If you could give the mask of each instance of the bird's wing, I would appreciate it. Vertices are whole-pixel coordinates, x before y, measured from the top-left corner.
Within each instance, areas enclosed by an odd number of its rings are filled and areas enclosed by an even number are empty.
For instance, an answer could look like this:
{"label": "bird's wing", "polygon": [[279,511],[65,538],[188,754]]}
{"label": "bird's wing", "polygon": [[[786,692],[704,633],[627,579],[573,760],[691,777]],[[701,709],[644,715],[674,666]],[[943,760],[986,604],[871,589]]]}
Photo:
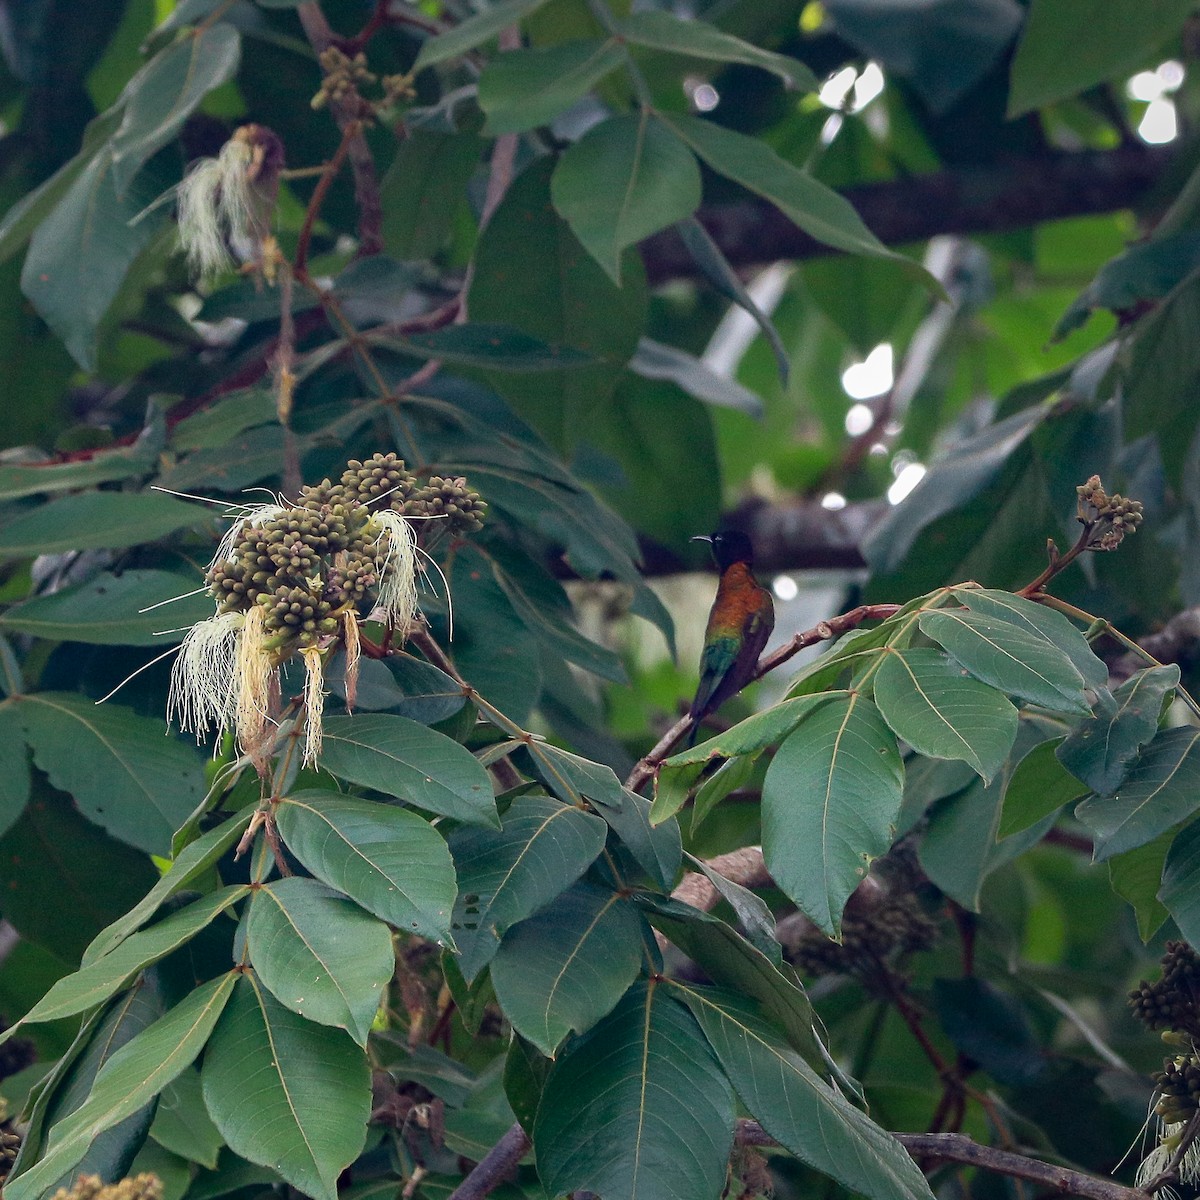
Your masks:
{"label": "bird's wing", "polygon": [[703,650],[700,666],[700,682],[690,712],[694,718],[707,712],[711,700],[721,683],[735,665],[742,642],[735,634],[717,638],[708,643]]}

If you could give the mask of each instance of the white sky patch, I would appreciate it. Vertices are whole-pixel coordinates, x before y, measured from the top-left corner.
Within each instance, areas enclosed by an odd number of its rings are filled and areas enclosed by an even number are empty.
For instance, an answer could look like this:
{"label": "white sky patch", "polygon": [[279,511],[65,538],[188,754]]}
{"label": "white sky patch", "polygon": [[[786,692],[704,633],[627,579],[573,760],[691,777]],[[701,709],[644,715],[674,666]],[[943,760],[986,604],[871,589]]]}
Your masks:
{"label": "white sky patch", "polygon": [[1138,133],[1142,140],[1149,144],[1164,144],[1175,140],[1178,135],[1178,123],[1175,104],[1164,96],[1150,102],[1142,119],[1138,126]]}
{"label": "white sky patch", "polygon": [[720,95],[716,88],[709,83],[703,83],[696,87],[692,93],[691,100],[696,110],[700,112],[709,112],[716,108],[720,101]]}
{"label": "white sky patch", "polygon": [[908,496],[926,474],[926,467],[922,464],[913,462],[903,467],[886,493],[889,504],[896,505]]}
{"label": "white sky patch", "polygon": [[799,587],[795,579],[788,575],[782,574],[775,577],[772,583],[772,590],[777,599],[784,601],[789,601],[795,598],[799,593]]}
{"label": "white sky patch", "polygon": [[842,386],[848,396],[856,400],[864,400],[884,394],[892,387],[894,380],[894,352],[891,343],[882,343],[873,349],[864,361],[850,365],[842,374]]}
{"label": "white sky patch", "polygon": [[836,511],[846,508],[847,502],[845,496],[840,493],[831,491],[825,494],[821,499],[820,503],[822,508],[828,511]]}
{"label": "white sky patch", "polygon": [[861,403],[855,403],[847,412],[844,423],[846,431],[850,436],[858,437],[871,428],[874,418],[872,411],[869,406]]}

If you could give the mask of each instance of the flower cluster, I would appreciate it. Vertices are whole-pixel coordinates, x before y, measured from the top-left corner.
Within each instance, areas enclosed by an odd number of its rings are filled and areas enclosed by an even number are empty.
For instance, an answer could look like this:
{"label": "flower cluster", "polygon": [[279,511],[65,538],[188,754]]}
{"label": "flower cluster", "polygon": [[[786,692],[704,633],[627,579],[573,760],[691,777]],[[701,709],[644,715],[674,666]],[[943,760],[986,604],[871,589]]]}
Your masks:
{"label": "flower cluster", "polygon": [[[1154,1076],[1156,1098],[1153,1113],[1159,1126],[1155,1146],[1139,1166],[1136,1179],[1138,1186],[1145,1186],[1171,1165],[1182,1142],[1184,1132],[1200,1105],[1200,1056],[1197,1052],[1197,1042],[1200,1038],[1200,955],[1185,941],[1170,941],[1161,962],[1162,976],[1157,982],[1142,981],[1128,996],[1133,1014],[1153,1029],[1163,1029],[1162,1039],[1179,1051],[1164,1060],[1163,1070]],[[1200,1184],[1200,1147],[1194,1141],[1184,1149],[1182,1160],[1173,1168],[1182,1182]]]}
{"label": "flower cluster", "polygon": [[479,530],[485,505],[461,478],[434,477],[422,485],[394,454],[377,454],[365,462],[352,460],[338,482],[304,487],[294,504],[276,503],[245,510],[224,537],[207,572],[206,583],[217,607],[216,615],[192,628],[185,638],[173,671],[168,713],[199,737],[211,730],[236,729],[242,749],[258,763],[278,699],[278,667],[297,653],[305,663],[306,764],[319,752],[324,658],[336,646],[346,649],[348,698],[352,703],[354,679],[361,644],[359,625],[366,619],[379,620],[403,640],[417,614],[418,539],[413,526],[420,521],[461,534]]}
{"label": "flower cluster", "polygon": [[125,1178],[113,1184],[105,1184],[98,1175],[80,1175],[70,1188],[61,1188],[53,1195],[52,1200],[162,1200],[163,1186],[161,1179],[154,1174],[145,1173]]}
{"label": "flower cluster", "polygon": [[1085,484],[1077,486],[1077,519],[1089,530],[1088,551],[1114,551],[1126,535],[1134,533],[1143,520],[1143,506],[1141,502],[1123,497],[1116,493],[1109,496],[1104,490],[1098,475],[1092,475]]}

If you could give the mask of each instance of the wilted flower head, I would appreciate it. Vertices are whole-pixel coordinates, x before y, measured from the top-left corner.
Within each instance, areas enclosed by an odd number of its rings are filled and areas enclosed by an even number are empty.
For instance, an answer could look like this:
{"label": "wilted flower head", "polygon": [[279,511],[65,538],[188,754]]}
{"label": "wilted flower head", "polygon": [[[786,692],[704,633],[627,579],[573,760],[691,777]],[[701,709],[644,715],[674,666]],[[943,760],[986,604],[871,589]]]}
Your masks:
{"label": "wilted flower head", "polygon": [[178,219],[180,240],[194,276],[207,279],[232,266],[231,251],[246,259],[262,258],[263,244],[270,232],[270,214],[274,207],[283,160],[282,144],[273,132],[258,124],[240,127],[222,148],[217,158],[202,158],[191,167],[178,189]]}
{"label": "wilted flower head", "polygon": [[[411,520],[438,515],[453,531],[468,532],[479,527],[484,503],[458,479],[421,486],[395,455],[376,454],[365,463],[352,460],[340,481],[303,488],[297,503],[268,505],[246,510],[221,542],[205,577],[218,612],[188,632],[173,670],[168,712],[196,734],[235,729],[242,749],[260,766],[264,765],[279,694],[279,667],[298,653],[305,664],[305,764],[312,763],[320,749],[325,656],[339,646],[346,651],[347,693],[352,700],[361,641],[358,623],[370,617],[383,622],[403,640],[417,615],[417,545]],[[446,512],[445,486],[453,490],[455,513]]]}

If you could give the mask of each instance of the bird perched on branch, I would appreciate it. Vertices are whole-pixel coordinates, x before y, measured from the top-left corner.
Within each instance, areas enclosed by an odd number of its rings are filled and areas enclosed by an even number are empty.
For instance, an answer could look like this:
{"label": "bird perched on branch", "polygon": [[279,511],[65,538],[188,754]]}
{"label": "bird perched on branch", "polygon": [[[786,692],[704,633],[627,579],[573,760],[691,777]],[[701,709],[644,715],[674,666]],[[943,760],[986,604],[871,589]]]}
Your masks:
{"label": "bird perched on branch", "polygon": [[747,535],[734,531],[719,531],[709,536],[700,536],[690,540],[708,541],[720,572],[717,594],[710,612],[700,664],[701,679],[688,715],[694,720],[688,744],[694,743],[701,721],[744,687],[752,678],[760,655],[773,629],[775,616],[770,592],[758,584],[752,572],[753,548]]}

